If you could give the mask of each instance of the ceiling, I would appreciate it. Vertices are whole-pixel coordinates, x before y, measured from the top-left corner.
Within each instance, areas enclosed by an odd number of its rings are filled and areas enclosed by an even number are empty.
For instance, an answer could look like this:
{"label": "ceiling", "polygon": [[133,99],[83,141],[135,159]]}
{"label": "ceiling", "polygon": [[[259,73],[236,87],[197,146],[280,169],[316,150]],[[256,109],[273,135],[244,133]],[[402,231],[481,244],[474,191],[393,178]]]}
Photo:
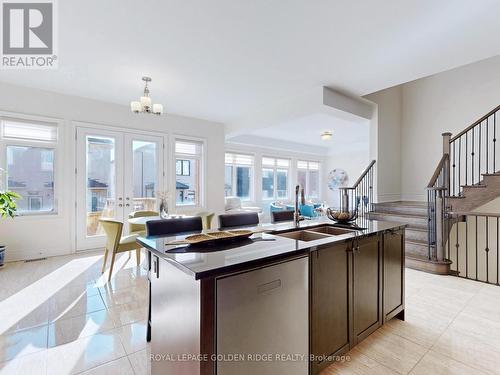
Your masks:
{"label": "ceiling", "polygon": [[[302,145],[314,146],[318,154],[329,154],[363,149],[367,151],[369,142],[369,121],[360,119],[357,121],[351,121],[338,118],[327,114],[320,113],[316,113],[279,123],[272,126],[257,129],[229,139],[230,142],[245,143],[256,145],[260,145],[263,141],[257,138],[258,143],[256,143],[254,137],[249,137],[249,135],[276,140],[292,145],[291,150],[298,147],[297,141]],[[331,140],[325,141],[321,139],[320,135],[324,130],[329,130],[333,132],[333,136]]]}
{"label": "ceiling", "polygon": [[129,101],[140,96],[142,89],[141,75],[152,75],[151,93],[154,101],[163,103],[168,112],[228,123],[248,114],[267,104],[315,87],[325,86],[357,95],[362,95],[408,81],[500,54],[500,2],[496,0],[390,0],[378,1],[326,0],[254,1],[222,0],[176,0],[154,1],[94,0],[76,1],[59,1],[59,69],[51,71],[0,71],[0,81],[128,105]]}

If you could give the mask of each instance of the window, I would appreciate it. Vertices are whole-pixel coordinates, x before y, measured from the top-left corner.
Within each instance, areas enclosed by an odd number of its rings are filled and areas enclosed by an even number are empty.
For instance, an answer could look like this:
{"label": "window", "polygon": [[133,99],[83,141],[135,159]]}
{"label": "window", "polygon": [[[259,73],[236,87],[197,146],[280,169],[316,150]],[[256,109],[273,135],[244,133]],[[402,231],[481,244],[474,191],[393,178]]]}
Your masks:
{"label": "window", "polygon": [[253,168],[254,160],[253,156],[243,154],[225,153],[225,196],[236,196],[243,200],[252,200],[253,173]]}
{"label": "window", "polygon": [[13,119],[3,117],[0,121],[1,131],[1,147],[5,160],[6,178],[0,184],[6,186],[8,190],[15,191],[23,198],[18,201],[18,213],[24,215],[46,213],[56,213],[55,196],[55,164],[58,133],[57,124]]}
{"label": "window", "polygon": [[313,198],[319,198],[320,194],[320,162],[304,161],[300,161],[300,159],[297,163],[297,182],[303,189],[304,187],[306,197],[310,199]]}
{"label": "window", "polygon": [[176,140],[175,146],[176,194],[176,206],[202,206],[202,175],[203,143],[194,141],[184,140]]}
{"label": "window", "polygon": [[190,160],[176,160],[176,175],[179,176],[190,176]]}
{"label": "window", "polygon": [[262,200],[279,199],[289,199],[289,179],[288,179],[290,163],[289,159],[283,159],[264,157],[262,159]]}

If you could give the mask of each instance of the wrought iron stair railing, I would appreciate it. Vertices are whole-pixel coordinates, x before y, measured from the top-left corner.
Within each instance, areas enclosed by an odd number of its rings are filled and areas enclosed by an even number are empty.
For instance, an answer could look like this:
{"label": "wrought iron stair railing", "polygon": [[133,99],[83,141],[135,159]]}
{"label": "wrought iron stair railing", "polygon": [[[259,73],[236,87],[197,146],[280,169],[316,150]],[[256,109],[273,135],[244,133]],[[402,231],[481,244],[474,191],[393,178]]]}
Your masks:
{"label": "wrought iron stair railing", "polygon": [[350,187],[343,187],[339,188],[340,192],[340,209],[343,211],[353,211],[358,210],[358,215],[363,216],[365,213],[373,211],[373,201],[374,193],[373,189],[374,179],[374,167],[377,160],[372,160],[362,173],[356,182]]}

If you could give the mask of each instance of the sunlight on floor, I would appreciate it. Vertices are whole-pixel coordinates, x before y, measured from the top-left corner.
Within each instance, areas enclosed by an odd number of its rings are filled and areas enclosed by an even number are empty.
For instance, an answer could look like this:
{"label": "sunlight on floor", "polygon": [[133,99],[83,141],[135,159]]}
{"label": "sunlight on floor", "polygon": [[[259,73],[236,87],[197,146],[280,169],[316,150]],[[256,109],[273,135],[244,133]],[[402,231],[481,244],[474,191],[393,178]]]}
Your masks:
{"label": "sunlight on floor", "polygon": [[[30,263],[19,262],[8,264],[0,271],[0,280],[5,286],[0,303],[0,374],[57,374],[92,373],[123,374],[148,374],[148,346],[145,339],[147,310],[147,272],[141,267],[137,267],[135,257],[129,258],[126,253],[117,257],[111,282],[107,283],[108,272],[101,275],[102,255],[97,253],[52,258],[42,261]],[[18,275],[23,275],[23,282],[15,282]]]}
{"label": "sunlight on floor", "polygon": [[[100,275],[102,256],[99,252],[47,259],[41,262],[8,264],[0,272],[0,283],[3,287],[0,297],[0,374],[60,375],[73,374],[95,375],[100,374],[149,375],[149,346],[145,341],[147,312],[147,274],[144,268],[135,266],[135,258],[122,254],[117,259],[115,271],[110,283],[107,283],[107,273]],[[392,320],[348,353],[351,360],[331,366],[323,371],[322,375],[335,374],[403,374],[424,375],[438,373],[447,374],[479,374],[500,373],[500,287],[457,278],[432,275],[406,269],[406,321]]]}
{"label": "sunlight on floor", "polygon": [[6,332],[20,320],[27,316],[65,287],[100,260],[99,256],[88,257],[72,260],[66,264],[36,282],[21,290],[5,300],[0,302],[0,335]]}

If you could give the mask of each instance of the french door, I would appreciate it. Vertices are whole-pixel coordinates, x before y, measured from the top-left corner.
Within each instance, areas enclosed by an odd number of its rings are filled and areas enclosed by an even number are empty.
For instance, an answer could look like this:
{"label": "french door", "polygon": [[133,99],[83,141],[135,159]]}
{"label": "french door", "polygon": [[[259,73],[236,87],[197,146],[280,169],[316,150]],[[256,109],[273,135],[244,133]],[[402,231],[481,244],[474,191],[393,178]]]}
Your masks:
{"label": "french door", "polygon": [[153,135],[103,130],[81,127],[77,127],[77,158],[76,176],[77,180],[76,225],[76,250],[90,249],[105,246],[105,237],[99,222],[99,218],[111,218],[124,222],[124,235],[128,232],[127,218],[132,211],[141,210],[156,210],[156,192],[163,189],[163,146],[164,138]]}

